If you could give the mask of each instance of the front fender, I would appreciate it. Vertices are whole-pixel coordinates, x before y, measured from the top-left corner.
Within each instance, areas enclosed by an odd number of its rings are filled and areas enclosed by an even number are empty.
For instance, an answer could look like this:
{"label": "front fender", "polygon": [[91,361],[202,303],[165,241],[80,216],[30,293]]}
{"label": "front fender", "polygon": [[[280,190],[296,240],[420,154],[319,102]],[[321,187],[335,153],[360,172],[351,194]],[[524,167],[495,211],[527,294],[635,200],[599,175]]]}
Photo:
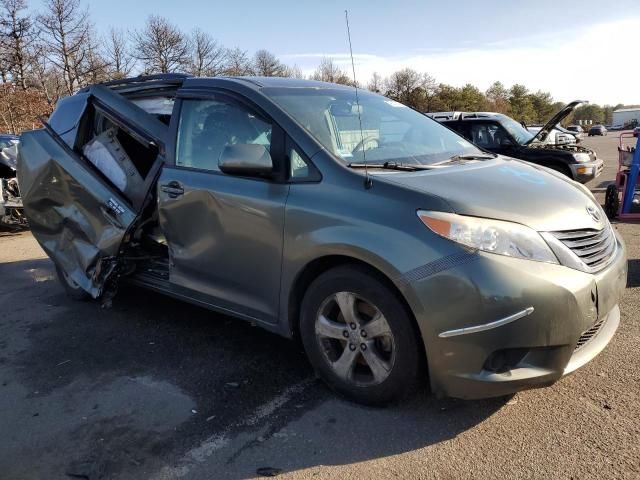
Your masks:
{"label": "front fender", "polygon": [[354,260],[367,264],[385,276],[400,292],[416,316],[422,313],[422,304],[409,287],[405,274],[461,251],[460,247],[434,234],[421,223],[410,203],[400,198],[385,199],[381,198],[372,199],[365,191],[356,191],[324,198],[319,209],[314,206],[321,203],[302,196],[296,197],[293,186],[286,208],[280,303],[280,322],[283,334],[291,335],[290,312],[292,294],[298,294],[297,285],[308,266],[327,260],[327,266],[334,266],[337,257]]}

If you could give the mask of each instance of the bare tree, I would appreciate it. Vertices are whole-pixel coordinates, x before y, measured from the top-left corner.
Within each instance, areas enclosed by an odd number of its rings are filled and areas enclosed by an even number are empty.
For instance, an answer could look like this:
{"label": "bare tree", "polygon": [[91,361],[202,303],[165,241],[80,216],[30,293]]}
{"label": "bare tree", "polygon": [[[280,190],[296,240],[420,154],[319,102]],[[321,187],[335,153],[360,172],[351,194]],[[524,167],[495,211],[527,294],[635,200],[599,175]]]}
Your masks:
{"label": "bare tree", "polygon": [[108,35],[105,40],[104,53],[103,53],[108,75],[110,79],[121,79],[129,76],[131,73],[135,64],[135,61],[130,53],[125,36],[122,30],[111,28]]}
{"label": "bare tree", "polygon": [[179,71],[184,69],[188,66],[190,45],[187,36],[176,26],[170,23],[166,18],[156,15],[150,15],[147,20],[145,28],[132,34],[132,38],[135,45],[135,51],[134,56],[144,64],[147,73],[166,73]]}
{"label": "bare tree", "polygon": [[10,61],[9,49],[5,46],[4,42],[0,41],[0,79],[3,84],[9,81]]}
{"label": "bare tree", "polygon": [[71,95],[81,84],[81,77],[85,74],[83,65],[87,51],[87,44],[90,26],[87,10],[81,8],[80,0],[44,0],[45,12],[37,18],[42,34],[42,44],[46,47],[43,51],[51,63],[61,70],[65,85],[66,92]]}
{"label": "bare tree", "polygon": [[287,67],[279,61],[274,54],[264,49],[262,49],[257,51],[254,55],[253,65],[254,73],[259,76],[272,77],[284,77],[287,72]]}
{"label": "bare tree", "polygon": [[41,91],[49,107],[50,112],[57,101],[63,94],[65,90],[65,82],[59,69],[55,68],[49,61],[44,53],[36,49],[32,57],[30,65],[30,69],[33,73],[36,84]]}
{"label": "bare tree", "polygon": [[367,89],[373,92],[379,93],[382,91],[383,87],[383,80],[381,76],[381,75],[376,72],[374,72],[368,85],[367,84]]}
{"label": "bare tree", "polygon": [[311,76],[311,79],[321,81],[341,84],[352,85],[353,83],[349,76],[334,63],[333,59],[327,57],[323,57],[318,67]]}
{"label": "bare tree", "polygon": [[298,79],[304,79],[304,76],[301,69],[300,68],[297,64],[292,65],[294,66],[284,66],[284,71],[282,76],[285,77],[293,78]]}
{"label": "bare tree", "polygon": [[86,42],[84,59],[82,63],[78,65],[77,75],[82,85],[98,83],[109,79],[108,62],[104,57],[100,47],[97,42],[93,30],[89,29]]}
{"label": "bare tree", "polygon": [[420,73],[410,68],[406,68],[392,73],[389,78],[385,79],[384,83],[386,91],[386,95],[396,100],[420,111],[429,111],[431,100],[436,92],[436,83],[432,76],[425,73]]}
{"label": "bare tree", "polygon": [[29,16],[22,13],[27,7],[26,0],[0,0],[0,6],[2,9],[2,17],[0,17],[0,30],[1,42],[4,52],[7,71],[11,74],[13,82],[20,86],[23,90],[27,90],[27,85],[28,67],[30,59],[30,54],[29,50],[32,46],[35,35],[33,28],[33,22]]}
{"label": "bare tree", "polygon": [[237,47],[233,49],[227,50],[226,57],[226,63],[224,71],[224,74],[230,76],[244,76],[253,74],[253,67],[251,61],[248,56],[246,51]]}
{"label": "bare tree", "polygon": [[199,29],[193,31],[191,38],[192,49],[191,58],[188,71],[193,75],[198,76],[207,76],[211,77],[221,75],[224,71],[226,59],[226,50],[214,39],[207,33]]}

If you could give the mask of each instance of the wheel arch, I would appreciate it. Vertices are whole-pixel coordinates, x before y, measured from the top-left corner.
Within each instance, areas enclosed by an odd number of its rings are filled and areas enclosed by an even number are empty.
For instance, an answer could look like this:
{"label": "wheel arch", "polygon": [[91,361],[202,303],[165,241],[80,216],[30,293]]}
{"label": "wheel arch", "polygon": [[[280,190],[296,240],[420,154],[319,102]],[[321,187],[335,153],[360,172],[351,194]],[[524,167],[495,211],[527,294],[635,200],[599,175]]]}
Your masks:
{"label": "wheel arch", "polygon": [[412,328],[420,340],[421,357],[426,365],[426,355],[423,337],[414,313],[406,297],[401,290],[385,272],[365,260],[342,254],[331,254],[316,258],[307,263],[296,275],[289,292],[287,304],[287,321],[289,335],[298,340],[300,335],[299,329],[300,309],[305,294],[312,282],[322,274],[332,269],[343,266],[352,266],[374,276],[391,290],[404,307],[412,323]]}

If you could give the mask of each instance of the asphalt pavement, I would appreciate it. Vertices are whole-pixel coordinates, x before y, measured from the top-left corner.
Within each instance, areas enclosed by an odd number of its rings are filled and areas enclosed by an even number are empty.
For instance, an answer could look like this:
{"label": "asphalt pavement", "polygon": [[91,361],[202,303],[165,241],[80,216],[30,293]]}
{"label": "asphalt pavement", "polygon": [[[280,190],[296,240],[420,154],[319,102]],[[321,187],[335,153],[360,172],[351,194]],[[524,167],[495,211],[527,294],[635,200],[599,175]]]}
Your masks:
{"label": "asphalt pavement", "polygon": [[[629,246],[629,282],[621,303],[621,326],[609,346],[593,362],[548,388],[522,392],[510,397],[482,401],[438,400],[424,390],[403,403],[381,409],[365,408],[339,398],[315,379],[299,345],[245,323],[134,287],[119,293],[110,309],[101,309],[97,303],[69,301],[56,281],[52,265],[29,232],[0,231],[0,479],[240,479],[279,474],[280,478],[392,478],[449,479],[472,478],[527,479],[640,478],[640,224],[615,223]],[[603,175],[588,185],[598,193],[615,177],[617,133],[584,140],[606,161]]]}

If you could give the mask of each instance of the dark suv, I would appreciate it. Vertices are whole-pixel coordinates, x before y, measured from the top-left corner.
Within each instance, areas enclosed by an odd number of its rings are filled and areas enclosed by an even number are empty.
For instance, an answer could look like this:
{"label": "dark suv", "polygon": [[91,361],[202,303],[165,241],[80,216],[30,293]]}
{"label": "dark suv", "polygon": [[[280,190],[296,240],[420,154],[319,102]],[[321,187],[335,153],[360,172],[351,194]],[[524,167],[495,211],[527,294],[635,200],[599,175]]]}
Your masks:
{"label": "dark suv", "polygon": [[577,145],[555,145],[547,142],[550,131],[578,105],[584,102],[572,102],[555,115],[536,135],[530,132],[515,120],[503,114],[488,112],[469,113],[465,112],[430,113],[426,114],[459,133],[483,149],[499,154],[524,160],[556,170],[581,183],[585,183],[597,177],[603,171],[603,160],[597,158],[593,150]]}

